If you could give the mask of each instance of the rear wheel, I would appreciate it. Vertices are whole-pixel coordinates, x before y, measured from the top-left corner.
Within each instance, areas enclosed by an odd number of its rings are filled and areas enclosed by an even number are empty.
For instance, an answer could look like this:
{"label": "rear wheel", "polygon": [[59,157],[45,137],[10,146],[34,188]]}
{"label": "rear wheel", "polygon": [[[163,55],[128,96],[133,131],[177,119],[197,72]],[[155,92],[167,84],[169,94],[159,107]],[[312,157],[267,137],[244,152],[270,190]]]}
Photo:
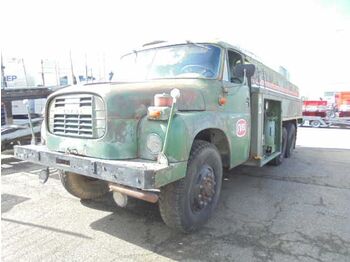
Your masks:
{"label": "rear wheel", "polygon": [[280,155],[279,155],[271,161],[269,163],[275,166],[277,166],[281,164],[283,162],[284,158],[286,152],[287,144],[288,135],[286,127],[283,127],[282,132],[282,151]]}
{"label": "rear wheel", "polygon": [[193,145],[188,163],[186,177],[178,181],[172,183],[161,188],[159,203],[160,213],[165,223],[169,226],[184,232],[190,232],[196,230],[207,221],[217,206],[221,189],[222,179],[222,163],[220,155],[216,147],[206,141],[196,140]]}
{"label": "rear wheel", "polygon": [[62,184],[67,191],[74,196],[83,199],[95,199],[103,196],[109,192],[108,184],[104,181],[80,175],[75,173],[60,171],[60,177]]}
{"label": "rear wheel", "polygon": [[288,126],[287,130],[288,134],[287,144],[286,148],[285,157],[287,158],[291,157],[293,151],[295,147],[296,137],[296,128],[294,124],[290,123]]}
{"label": "rear wheel", "polygon": [[319,128],[321,126],[321,122],[318,120],[312,120],[314,121],[310,121],[312,122],[310,123],[312,127]]}

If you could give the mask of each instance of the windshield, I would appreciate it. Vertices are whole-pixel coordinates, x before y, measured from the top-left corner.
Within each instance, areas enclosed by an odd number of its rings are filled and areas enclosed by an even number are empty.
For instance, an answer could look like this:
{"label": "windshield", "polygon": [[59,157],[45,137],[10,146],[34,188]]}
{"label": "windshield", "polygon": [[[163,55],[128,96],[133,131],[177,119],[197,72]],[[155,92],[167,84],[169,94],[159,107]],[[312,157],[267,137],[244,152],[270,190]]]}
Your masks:
{"label": "windshield", "polygon": [[146,50],[129,54],[122,58],[113,79],[117,81],[141,81],[155,79],[178,78],[201,78],[214,79],[218,77],[220,56],[221,51],[220,48],[212,45],[187,44],[185,45],[180,45],[170,46]]}

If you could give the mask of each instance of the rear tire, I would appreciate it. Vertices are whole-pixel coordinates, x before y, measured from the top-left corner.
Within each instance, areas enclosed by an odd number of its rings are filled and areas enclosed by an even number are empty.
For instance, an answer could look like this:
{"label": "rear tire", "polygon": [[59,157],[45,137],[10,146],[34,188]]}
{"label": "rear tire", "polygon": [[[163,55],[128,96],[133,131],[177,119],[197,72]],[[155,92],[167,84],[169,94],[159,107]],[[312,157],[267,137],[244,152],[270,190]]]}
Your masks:
{"label": "rear tire", "polygon": [[270,165],[279,166],[283,161],[285,156],[287,145],[288,133],[286,127],[283,127],[282,132],[282,151],[280,155],[279,155],[268,163],[272,164]]}
{"label": "rear tire", "polygon": [[186,177],[182,179],[167,185],[161,188],[159,203],[160,212],[163,220],[169,227],[185,232],[190,232],[194,231],[207,222],[217,205],[219,199],[221,188],[223,171],[221,158],[217,149],[214,145],[202,140],[196,140],[192,147],[188,163]]}
{"label": "rear tire", "polygon": [[100,198],[109,192],[108,184],[104,181],[83,176],[75,173],[60,171],[60,176],[61,182],[64,187],[68,192],[74,196],[84,200]]}
{"label": "rear tire", "polygon": [[310,121],[312,122],[310,123],[312,127],[317,128],[319,128],[321,126],[321,122],[318,120],[312,120],[314,121]]}
{"label": "rear tire", "polygon": [[288,126],[287,132],[288,132],[287,146],[286,148],[285,157],[287,158],[291,157],[293,151],[295,147],[296,137],[296,128],[294,124],[290,123]]}

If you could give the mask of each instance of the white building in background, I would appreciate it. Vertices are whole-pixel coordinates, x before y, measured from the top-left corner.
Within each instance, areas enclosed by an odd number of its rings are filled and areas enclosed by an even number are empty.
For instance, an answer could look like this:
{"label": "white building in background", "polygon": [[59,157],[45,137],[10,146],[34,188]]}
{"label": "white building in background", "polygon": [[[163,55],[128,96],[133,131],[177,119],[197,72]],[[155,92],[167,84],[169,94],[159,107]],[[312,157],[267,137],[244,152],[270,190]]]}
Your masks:
{"label": "white building in background", "polygon": [[55,86],[59,86],[59,71],[57,63],[53,60],[44,59],[36,61],[34,64],[33,61],[29,61],[29,62],[22,58],[13,57],[9,58],[5,57],[3,61],[4,70],[6,85],[2,83],[2,88],[29,88],[47,86],[45,87]]}
{"label": "white building in background", "polygon": [[25,59],[12,57],[12,58],[5,59],[3,60],[4,72],[4,80],[6,81],[6,86],[2,86],[3,89],[5,87],[10,88],[16,88],[31,87],[36,86],[36,81],[31,73],[27,71],[25,64],[24,60]]}
{"label": "white building in background", "polygon": [[[43,87],[44,83],[46,87],[58,86],[59,82],[59,78],[57,74],[56,65],[55,61],[45,60],[40,60],[36,63],[27,63],[25,59],[21,58],[13,57],[8,58],[4,57],[3,62],[4,70],[3,68],[4,75],[3,79],[1,88],[11,89],[14,88],[32,88]],[[22,101],[18,100],[19,101],[12,101],[12,112],[14,119],[23,119],[27,117],[27,110]],[[29,100],[29,109],[31,113],[40,115],[45,105],[46,99]]]}
{"label": "white building in background", "polygon": [[[4,76],[1,82],[1,88],[22,88],[53,87],[74,85],[71,61],[69,60],[69,52],[65,58],[60,58],[60,62],[53,59],[25,59],[18,57],[6,57],[6,54],[3,55]],[[88,56],[83,57],[73,57],[73,70],[77,85],[99,81],[107,81],[105,61],[104,55],[96,60],[87,60]],[[27,110],[21,101],[12,101],[12,111],[14,118],[24,118],[27,114]],[[29,101],[30,112],[36,114],[41,114],[42,111],[45,105],[46,99],[37,99]]]}
{"label": "white building in background", "polygon": [[3,61],[6,87],[2,80],[2,88],[20,88],[43,87],[64,86],[73,84],[73,73],[78,84],[83,84],[98,81],[108,81],[108,75],[111,70],[106,71],[106,68],[104,56],[100,58],[87,60],[87,57],[73,57],[73,72],[71,63],[69,59],[69,53],[66,58],[60,58],[60,61],[52,59],[30,59],[15,57],[9,57],[3,56]]}

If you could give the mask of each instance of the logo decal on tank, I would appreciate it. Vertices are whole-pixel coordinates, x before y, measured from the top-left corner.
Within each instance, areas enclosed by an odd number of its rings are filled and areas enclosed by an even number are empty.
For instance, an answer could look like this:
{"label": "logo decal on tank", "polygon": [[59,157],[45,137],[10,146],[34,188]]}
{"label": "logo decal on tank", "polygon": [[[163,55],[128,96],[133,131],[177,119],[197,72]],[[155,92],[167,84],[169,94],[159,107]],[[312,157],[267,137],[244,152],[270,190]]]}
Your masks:
{"label": "logo decal on tank", "polygon": [[244,137],[246,135],[247,131],[247,121],[244,119],[239,119],[236,123],[236,133],[237,137]]}

